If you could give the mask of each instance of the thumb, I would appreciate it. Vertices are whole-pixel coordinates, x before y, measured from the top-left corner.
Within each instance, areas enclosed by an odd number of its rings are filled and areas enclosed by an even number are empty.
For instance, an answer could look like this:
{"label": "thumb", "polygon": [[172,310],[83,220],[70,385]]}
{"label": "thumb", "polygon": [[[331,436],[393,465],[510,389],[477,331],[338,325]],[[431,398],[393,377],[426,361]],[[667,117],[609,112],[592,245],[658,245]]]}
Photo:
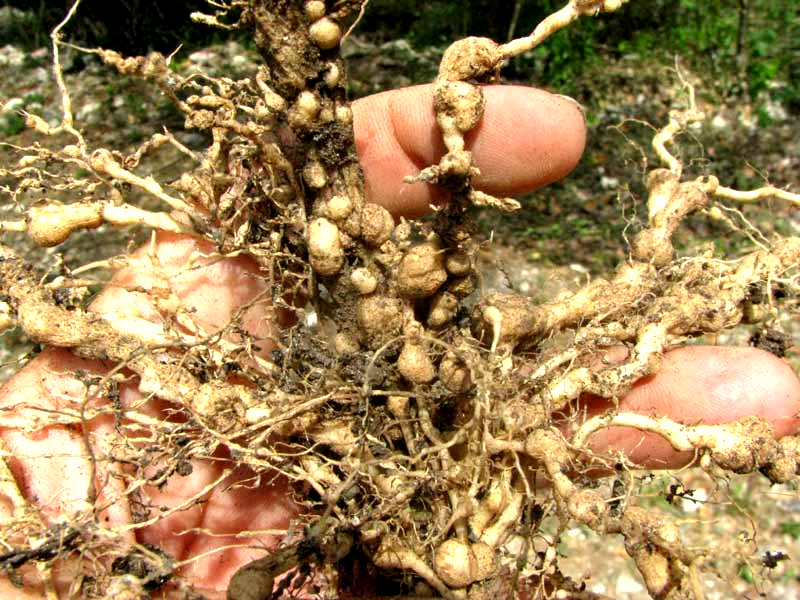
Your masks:
{"label": "thumb", "polygon": [[[480,123],[467,137],[467,145],[481,174],[475,180],[476,188],[496,196],[517,195],[558,180],[570,172],[580,159],[585,143],[585,126],[581,112],[571,100],[537,89],[518,86],[484,86],[483,90],[486,101],[484,116]],[[435,118],[431,85],[424,85],[382,93],[359,100],[353,104],[354,125],[357,149],[365,177],[367,193],[370,200],[381,204],[397,215],[416,217],[427,212],[429,205],[444,200],[441,190],[434,185],[402,182],[405,176],[417,174],[424,167],[437,163],[445,151]]]}
{"label": "thumb", "polygon": [[[666,354],[659,372],[636,383],[631,392],[620,402],[619,411],[667,417],[686,424],[723,424],[751,415],[762,417],[772,424],[776,438],[800,431],[800,382],[790,366],[782,360],[767,352],[753,348],[695,346],[674,350]],[[678,453],[660,436],[625,427],[613,427],[592,435],[591,444],[595,451],[603,453],[623,452],[635,463],[651,468],[677,467],[692,461],[692,453]],[[598,414],[609,408],[608,401],[592,397],[585,402],[589,415]]]}

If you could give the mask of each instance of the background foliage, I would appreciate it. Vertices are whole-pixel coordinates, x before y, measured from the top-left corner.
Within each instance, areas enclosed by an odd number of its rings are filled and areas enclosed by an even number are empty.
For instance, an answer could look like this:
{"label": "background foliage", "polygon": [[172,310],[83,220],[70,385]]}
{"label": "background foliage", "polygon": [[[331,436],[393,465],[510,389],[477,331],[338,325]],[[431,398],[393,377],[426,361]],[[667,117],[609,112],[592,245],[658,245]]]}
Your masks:
{"label": "background foliage", "polygon": [[[662,61],[677,56],[689,62],[694,71],[706,73],[718,96],[733,99],[765,100],[765,93],[794,113],[800,112],[800,4],[793,0],[650,0],[631,3],[607,18],[583,21],[581,25],[563,31],[541,48],[519,59],[504,72],[506,76],[555,87],[570,94],[581,74],[603,60],[627,56]],[[513,3],[484,0],[372,0],[358,32],[376,42],[405,38],[416,50],[447,45],[453,40],[468,35],[484,35],[500,41],[530,30],[545,16],[563,3],[559,0],[517,0]],[[182,43],[187,50],[212,43],[220,33],[192,26],[188,14],[208,6],[204,0],[165,2],[154,0],[86,0],[70,29],[76,43],[110,47],[133,55],[152,50],[170,52]],[[6,17],[0,25],[0,46],[11,41],[24,44],[29,50],[46,45],[49,31],[63,16],[69,1],[27,0],[2,0],[2,5],[26,10],[25,17]]]}
{"label": "background foliage", "polygon": [[[691,62],[695,70],[708,73],[709,82],[722,87],[724,95],[737,97],[745,94],[752,98],[767,89],[795,112],[800,111],[800,4],[792,0],[649,0],[645,2],[631,2],[621,10],[602,19],[583,21],[579,27],[567,28],[529,56],[516,61],[505,75],[527,79],[533,77],[543,84],[566,88],[587,68],[602,60],[635,54],[644,59],[661,59],[679,55]],[[410,0],[372,0],[362,30],[384,39],[407,37],[413,46],[447,45],[451,40],[468,35],[485,35],[499,41],[529,31],[543,18],[561,5],[560,1],[524,1],[499,3],[488,0],[429,0],[422,3]]]}

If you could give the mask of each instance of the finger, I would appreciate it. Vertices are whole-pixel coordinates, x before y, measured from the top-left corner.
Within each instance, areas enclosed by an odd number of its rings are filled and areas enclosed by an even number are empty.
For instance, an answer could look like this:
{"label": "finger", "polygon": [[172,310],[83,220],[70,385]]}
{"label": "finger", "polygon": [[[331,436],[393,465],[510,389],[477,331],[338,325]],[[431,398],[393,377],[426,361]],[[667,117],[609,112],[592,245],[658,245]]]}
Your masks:
{"label": "finger", "polygon": [[180,571],[195,587],[207,591],[224,591],[233,574],[241,567],[263,556],[265,549],[274,548],[301,509],[293,500],[292,493],[287,480],[276,473],[253,480],[253,473],[244,467],[239,467],[208,493],[202,493],[210,483],[217,480],[226,468],[233,468],[233,461],[222,456],[216,461],[192,461],[194,471],[186,477],[169,479],[161,489],[149,487],[145,490],[150,502],[161,510],[179,509],[136,533],[139,542],[159,547],[177,559],[187,561]]}
{"label": "finger", "polygon": [[[85,440],[80,430],[80,412],[82,407],[90,413],[101,403],[88,399],[85,384],[74,376],[77,371],[87,379],[104,374],[107,367],[100,362],[81,359],[62,349],[49,348],[45,350],[0,389],[0,435],[11,456],[9,462],[20,490],[26,498],[37,499],[41,513],[48,523],[64,514],[77,514],[84,510],[90,493],[95,492],[99,505],[106,506],[101,515],[106,524],[120,524],[132,520],[127,505],[112,500],[124,496],[121,478],[109,475],[117,469],[102,461],[97,461],[92,470],[85,442],[89,440],[98,452],[103,451],[115,425],[110,415],[95,417]],[[101,480],[108,484],[97,488],[92,485]],[[51,425],[54,416],[62,425]]]}
{"label": "finger", "polygon": [[[186,236],[158,231],[155,244],[142,246],[131,257],[131,265],[116,272],[114,279],[92,303],[91,309],[123,328],[125,320],[140,319],[158,324],[165,320],[173,320],[179,310],[179,322],[184,326],[189,325],[200,337],[217,331],[230,323],[232,317],[236,317],[241,328],[254,337],[257,345],[256,354],[266,357],[274,345],[270,340],[275,336],[274,314],[269,297],[269,284],[254,261],[244,257],[228,258],[213,258],[213,247],[209,243]],[[236,343],[242,341],[234,333],[225,338]]]}
{"label": "finger", "polygon": [[[485,86],[486,107],[480,126],[468,134],[467,141],[481,174],[475,181],[479,189],[498,197],[523,193],[559,179],[571,171],[580,159],[585,143],[585,124],[578,106],[566,98],[531,88],[515,86]],[[353,104],[356,143],[366,182],[369,200],[382,204],[397,215],[416,217],[427,211],[430,203],[443,200],[442,192],[435,185],[403,183],[404,176],[417,174],[424,167],[437,163],[445,151],[435,119],[431,86],[416,86],[364,98]]]}
{"label": "finger", "polygon": [[[242,469],[209,492],[206,488],[234,465],[228,457],[219,456],[212,460],[191,460],[191,473],[178,477],[172,477],[161,487],[146,486],[143,491],[150,503],[165,515],[151,524],[136,531],[137,541],[159,547],[177,559],[188,561],[179,571],[197,587],[211,593],[226,589],[228,580],[238,568],[263,555],[263,549],[274,546],[280,537],[272,532],[285,530],[300,508],[292,502],[287,480],[275,474],[256,483],[242,480],[253,476]],[[180,311],[209,334],[228,324],[232,316],[237,315],[243,329],[256,338],[258,355],[265,357],[274,346],[275,318],[267,292],[269,286],[255,262],[247,258],[212,258],[213,246],[186,236],[158,232],[155,244],[144,246],[135,252],[130,266],[117,272],[112,283],[93,303],[92,309],[113,320],[122,310],[123,316],[134,316],[156,323],[169,316],[170,297],[178,299]],[[240,537],[241,531],[262,531],[258,536]],[[128,399],[128,405],[141,405],[141,400]],[[225,335],[236,342],[236,335]]]}
{"label": "finger", "polygon": [[[752,348],[695,346],[667,352],[658,374],[640,381],[620,403],[619,411],[669,417],[686,424],[722,424],[750,415],[762,417],[771,423],[777,438],[800,431],[800,382],[789,365],[772,354]],[[622,451],[635,463],[651,468],[676,467],[687,464],[692,458],[691,453],[676,453],[663,438],[654,434],[644,434],[635,429],[616,427],[595,434],[591,439],[592,448],[603,453]],[[595,398],[587,403],[591,415],[608,409],[609,403]]]}
{"label": "finger", "polygon": [[[124,385],[118,389],[116,418],[112,416],[106,397],[87,399],[86,388],[74,375],[82,372],[85,379],[103,375],[109,365],[76,357],[64,349],[49,347],[0,389],[0,435],[11,457],[8,461],[15,482],[23,496],[37,503],[38,511],[48,525],[67,515],[81,514],[93,500],[101,508],[97,516],[110,531],[119,527],[130,543],[145,543],[162,549],[177,560],[188,560],[180,571],[193,583],[206,590],[224,590],[232,574],[243,565],[263,555],[264,548],[273,547],[301,508],[293,501],[288,481],[277,473],[255,480],[249,469],[239,467],[222,451],[211,460],[189,459],[190,468],[157,487],[146,485],[138,488],[132,504],[125,484],[133,475],[132,470],[112,460],[124,446],[128,451],[153,436],[144,425],[131,430],[133,414],[152,420],[163,419],[165,403],[154,399],[146,401],[134,386]],[[106,407],[106,414],[93,417],[81,426],[76,418],[57,425],[36,425],[52,415],[76,413],[84,404],[89,412]],[[166,465],[147,452],[140,458],[149,476],[155,475]],[[0,516],[11,518],[23,507],[0,501]],[[135,440],[120,444],[120,428],[132,434]],[[125,526],[135,521],[141,524],[134,531]],[[209,491],[210,484],[224,477],[224,481]],[[87,453],[86,440],[92,445],[92,457]],[[0,489],[0,496],[13,498]],[[0,599],[3,589],[0,578]]]}

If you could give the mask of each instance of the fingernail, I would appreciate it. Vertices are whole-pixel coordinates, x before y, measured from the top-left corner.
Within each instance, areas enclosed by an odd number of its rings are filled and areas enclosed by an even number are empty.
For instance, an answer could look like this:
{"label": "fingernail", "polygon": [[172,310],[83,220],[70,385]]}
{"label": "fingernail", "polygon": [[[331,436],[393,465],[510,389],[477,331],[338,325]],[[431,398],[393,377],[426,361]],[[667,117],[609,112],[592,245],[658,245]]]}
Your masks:
{"label": "fingernail", "polygon": [[579,111],[585,123],[586,121],[586,111],[583,105],[573,98],[569,96],[560,94],[554,94],[555,96],[566,100],[573,104]]}

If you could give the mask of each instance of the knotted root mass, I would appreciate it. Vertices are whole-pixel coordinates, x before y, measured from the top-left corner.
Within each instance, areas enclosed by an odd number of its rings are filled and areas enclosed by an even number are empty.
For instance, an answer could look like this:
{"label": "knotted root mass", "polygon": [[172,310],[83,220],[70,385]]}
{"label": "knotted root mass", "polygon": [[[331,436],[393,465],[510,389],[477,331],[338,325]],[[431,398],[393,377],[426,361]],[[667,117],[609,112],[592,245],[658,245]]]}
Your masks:
{"label": "knotted root mass", "polygon": [[[264,295],[283,327],[275,329],[268,359],[242,324],[243,311],[218,332],[203,330],[166,284],[149,289],[158,318],[88,313],[80,299],[86,284],[76,275],[47,282],[7,246],[0,255],[3,323],[15,322],[34,340],[117,365],[112,376],[86,383],[86,402],[53,415],[35,411],[34,429],[58,422],[82,423],[111,414],[124,423],[93,455],[97,463],[140,465],[144,446],[129,443],[124,429],[148,431],[161,467],[158,478],[136,469],[125,494],[191,469],[189,459],[215,456],[224,450],[258,479],[283,475],[293,482],[296,500],[306,509],[280,547],[236,572],[227,598],[240,600],[322,589],[327,598],[365,592],[356,577],[391,583],[391,593],[477,599],[523,591],[534,597],[586,597],[580,585],[560,574],[554,544],[541,552],[543,519],[556,517],[562,528],[576,522],[602,535],[620,535],[654,599],[696,596],[703,552],[683,546],[679,530],[667,514],[637,507],[632,478],[612,495],[585,475],[612,464],[621,472],[637,467],[623,458],[597,456],[589,445],[595,432],[623,425],[662,436],[677,450],[692,450],[709,473],[761,471],[774,482],[789,482],[798,470],[798,439],[776,440],[768,423],[754,416],[718,427],[613,411],[588,419],[566,418],[586,393],[618,401],[638,379],[658,372],[665,351],[691,338],[775,317],[780,307],[796,304],[800,237],[777,239],[741,257],[680,256],[671,240],[685,218],[738,195],[711,176],[689,181],[667,146],[689,122],[702,118],[693,106],[675,112],[653,141],[663,165],[647,174],[649,220],[630,240],[630,255],[609,275],[541,304],[517,294],[480,292],[477,242],[468,209],[474,205],[514,211],[518,201],[490,196],[472,187],[477,170],[463,137],[481,121],[485,105],[482,84],[497,81],[503,65],[579,17],[618,9],[622,1],[572,0],[525,37],[503,44],[479,37],[460,40],[445,51],[433,89],[436,118],[447,151],[440,161],[407,178],[410,186],[433,182],[449,192],[449,202],[425,220],[396,222],[388,210],[367,200],[355,150],[344,65],[337,52],[343,35],[362,7],[358,1],[231,0],[215,15],[194,15],[197,21],[250,31],[264,63],[252,78],[176,77],[163,56],[127,58],[108,50],[94,50],[111,68],[149,80],[175,102],[190,127],[210,135],[204,152],[189,151],[168,133],[156,134],[132,155],[88,147],[72,118],[58,64],[59,30],[53,34],[57,74],[65,104],[63,123],[55,128],[31,116],[28,124],[44,135],[71,138],[57,153],[38,146],[23,149],[24,165],[3,172],[19,182],[12,195],[25,212],[20,221],[4,223],[4,229],[24,232],[41,247],[62,244],[77,229],[136,223],[198,240],[206,250],[186,266],[246,255],[266,282]],[[3,523],[7,574],[33,562],[47,569],[66,557],[86,573],[83,595],[90,584],[140,597],[164,584],[192,597],[171,557],[131,544],[120,530],[104,529],[92,509],[68,519],[59,542],[6,475],[2,482],[21,515],[15,524]],[[141,156],[172,144],[196,164],[168,187],[136,172]],[[105,403],[123,379],[171,405],[172,418],[156,420],[137,408]],[[98,548],[139,561],[135,577],[92,559]],[[160,210],[129,205],[119,183],[144,192],[164,207]],[[44,168],[53,161],[91,173],[83,180],[65,179]],[[589,359],[611,345],[624,350],[622,360],[598,366]],[[109,258],[111,269],[129,268],[145,261],[142,255]],[[29,187],[53,189],[53,196],[28,205]],[[794,194],[768,189],[752,192],[798,202]],[[153,280],[170,280],[152,261]],[[79,552],[74,531],[93,552]],[[65,304],[63,289],[79,300]]]}

